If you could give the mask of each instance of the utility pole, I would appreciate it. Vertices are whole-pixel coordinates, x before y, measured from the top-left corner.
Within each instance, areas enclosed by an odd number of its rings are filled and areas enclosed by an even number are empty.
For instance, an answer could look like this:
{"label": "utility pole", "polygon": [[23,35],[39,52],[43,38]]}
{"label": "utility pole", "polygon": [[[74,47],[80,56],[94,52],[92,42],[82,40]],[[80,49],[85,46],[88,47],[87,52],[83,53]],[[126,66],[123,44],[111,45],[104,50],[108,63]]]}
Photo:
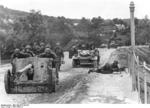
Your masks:
{"label": "utility pole", "polygon": [[132,54],[132,80],[133,88],[132,88],[135,92],[136,88],[135,75],[135,59],[134,55],[135,49],[135,30],[134,17],[134,8],[135,10],[134,2],[130,2],[130,22],[131,26],[130,24],[131,32],[131,40]]}
{"label": "utility pole", "polygon": [[1,67],[1,54],[2,50],[1,52],[2,48],[2,43],[0,41],[0,69]]}
{"label": "utility pole", "polygon": [[1,48],[0,50],[0,68],[1,66]]}

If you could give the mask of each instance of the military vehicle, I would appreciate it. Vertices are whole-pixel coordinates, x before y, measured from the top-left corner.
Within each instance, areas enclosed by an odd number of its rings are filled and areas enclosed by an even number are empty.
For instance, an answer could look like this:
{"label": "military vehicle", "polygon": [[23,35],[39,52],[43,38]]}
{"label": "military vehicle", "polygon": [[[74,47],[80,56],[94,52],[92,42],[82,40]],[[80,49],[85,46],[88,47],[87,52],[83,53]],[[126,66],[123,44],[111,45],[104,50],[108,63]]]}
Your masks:
{"label": "military vehicle", "polygon": [[85,46],[87,45],[83,45],[83,47],[79,47],[78,52],[79,53],[73,54],[75,55],[71,58],[73,59],[72,62],[72,67],[79,67],[85,65],[89,65],[93,67],[95,67],[97,64],[97,56],[95,54],[95,50],[93,49],[94,50],[90,50],[90,49]]}
{"label": "military vehicle", "polygon": [[10,94],[11,93],[48,93],[55,92],[56,88],[56,81],[58,80],[56,77],[56,73],[57,69],[53,68],[52,65],[53,60],[49,58],[48,58],[30,57],[28,58],[23,58],[17,59],[17,58],[12,61],[12,69],[9,69],[5,74],[4,81],[6,93]]}

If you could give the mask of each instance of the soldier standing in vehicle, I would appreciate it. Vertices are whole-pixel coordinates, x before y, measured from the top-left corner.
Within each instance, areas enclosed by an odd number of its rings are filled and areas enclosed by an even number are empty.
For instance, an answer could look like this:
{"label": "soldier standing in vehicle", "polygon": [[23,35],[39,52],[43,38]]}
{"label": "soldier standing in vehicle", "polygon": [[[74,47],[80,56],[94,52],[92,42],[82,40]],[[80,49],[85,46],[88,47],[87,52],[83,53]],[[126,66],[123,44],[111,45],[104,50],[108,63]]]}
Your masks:
{"label": "soldier standing in vehicle", "polygon": [[60,72],[60,67],[61,65],[64,61],[64,56],[63,49],[61,47],[59,41],[57,44],[56,42],[55,52],[57,56],[58,64],[58,69]]}

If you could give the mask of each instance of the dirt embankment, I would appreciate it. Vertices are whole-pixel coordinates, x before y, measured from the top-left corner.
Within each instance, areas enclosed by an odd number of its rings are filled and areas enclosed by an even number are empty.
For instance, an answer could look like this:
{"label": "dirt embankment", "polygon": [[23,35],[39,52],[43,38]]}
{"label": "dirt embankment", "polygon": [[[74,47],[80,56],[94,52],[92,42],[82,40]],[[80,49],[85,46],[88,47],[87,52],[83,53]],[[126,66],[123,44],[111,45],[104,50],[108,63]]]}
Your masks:
{"label": "dirt embankment", "polygon": [[127,67],[128,65],[128,60],[127,62],[128,58],[128,53],[130,52],[126,49],[128,48],[120,48],[118,49],[112,53],[111,53],[110,57],[108,61],[108,63],[113,63],[115,59],[116,60],[119,62],[119,66],[122,67]]}

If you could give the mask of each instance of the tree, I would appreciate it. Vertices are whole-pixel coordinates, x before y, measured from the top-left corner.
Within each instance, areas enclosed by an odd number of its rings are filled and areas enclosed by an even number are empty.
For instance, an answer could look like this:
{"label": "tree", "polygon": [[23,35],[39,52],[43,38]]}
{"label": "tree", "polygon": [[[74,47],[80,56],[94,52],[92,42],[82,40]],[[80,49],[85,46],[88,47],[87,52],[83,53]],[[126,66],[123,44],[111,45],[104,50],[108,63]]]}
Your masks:
{"label": "tree", "polygon": [[149,36],[150,32],[149,29],[150,31],[150,19],[149,21],[148,16],[145,16],[145,18],[138,21],[138,23],[136,27],[136,40],[137,44],[144,44],[150,42],[149,39],[150,41],[150,34]]}
{"label": "tree", "polygon": [[83,17],[80,21],[76,28],[77,28],[77,31],[88,32],[89,32],[91,23],[90,20],[87,19]]}
{"label": "tree", "polygon": [[31,10],[31,11],[26,17],[22,17],[14,23],[14,34],[12,34],[21,40],[27,41],[29,45],[30,44],[34,42],[46,41],[45,40],[46,28],[44,24],[44,19],[40,12],[40,11]]}
{"label": "tree", "polygon": [[91,23],[91,28],[96,29],[100,28],[104,23],[104,19],[99,16],[98,18],[94,18],[96,17],[92,18]]}
{"label": "tree", "polygon": [[49,32],[49,36],[47,36],[47,40],[53,40],[52,44],[53,43],[54,44],[59,41],[62,45],[63,46],[65,46],[72,38],[74,36],[73,31],[73,26],[68,20],[63,17],[58,17],[52,24],[52,28],[50,29],[51,28],[47,28]]}

